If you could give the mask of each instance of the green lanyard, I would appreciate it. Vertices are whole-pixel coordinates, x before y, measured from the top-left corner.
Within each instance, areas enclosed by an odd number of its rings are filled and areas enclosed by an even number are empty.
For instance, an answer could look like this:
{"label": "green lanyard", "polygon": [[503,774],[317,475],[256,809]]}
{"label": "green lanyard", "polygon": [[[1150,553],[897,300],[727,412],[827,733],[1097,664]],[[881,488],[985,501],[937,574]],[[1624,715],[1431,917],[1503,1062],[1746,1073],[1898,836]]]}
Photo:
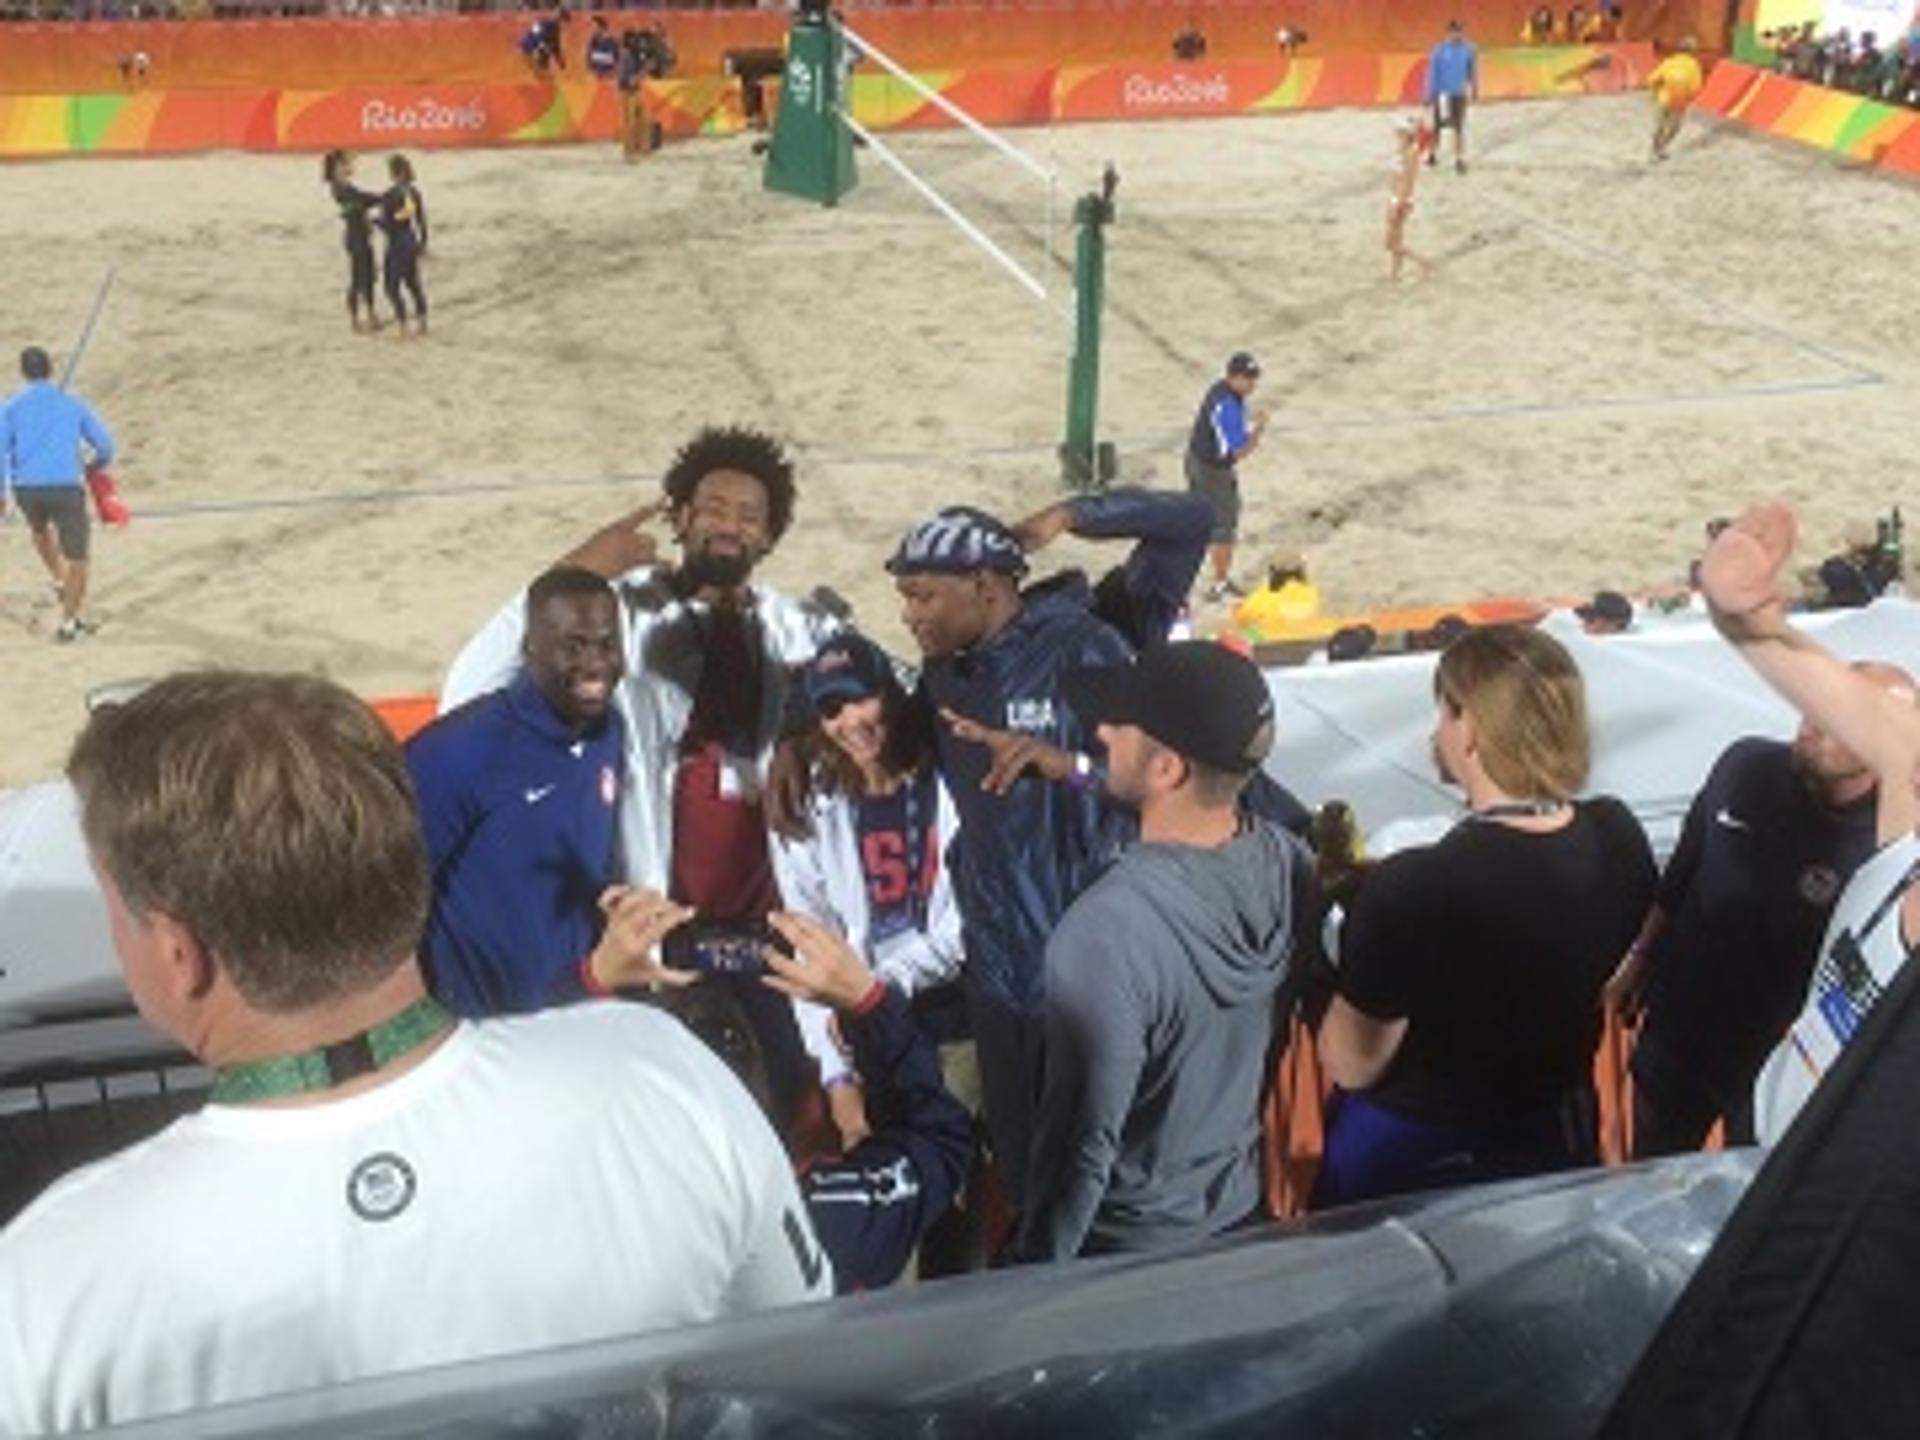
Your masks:
{"label": "green lanyard", "polygon": [[329,1089],[357,1077],[377,1071],[445,1033],[455,1023],[454,1017],[431,997],[423,997],[398,1014],[344,1041],[297,1054],[223,1067],[216,1071],[210,1097],[215,1104],[241,1104]]}

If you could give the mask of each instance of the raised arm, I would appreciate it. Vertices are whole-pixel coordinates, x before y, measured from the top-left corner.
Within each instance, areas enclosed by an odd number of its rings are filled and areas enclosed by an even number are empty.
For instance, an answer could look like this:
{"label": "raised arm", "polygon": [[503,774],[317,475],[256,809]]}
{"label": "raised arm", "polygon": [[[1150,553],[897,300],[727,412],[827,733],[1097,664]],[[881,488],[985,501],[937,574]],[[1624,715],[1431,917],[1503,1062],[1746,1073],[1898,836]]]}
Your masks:
{"label": "raised arm", "polygon": [[658,548],[655,537],[643,529],[666,509],[665,501],[651,501],[602,528],[557,561],[557,565],[581,567],[612,581],[632,570],[655,563]]}
{"label": "raised arm", "polygon": [[1880,686],[1833,655],[1789,622],[1780,581],[1798,540],[1794,513],[1782,504],[1754,506],[1717,536],[1702,562],[1700,583],[1717,627],[1757,672],[1803,714],[1859,757],[1879,778],[1877,834],[1881,844],[1914,831],[1920,816],[1915,784],[1920,775],[1920,715],[1911,689]]}
{"label": "raised arm", "polygon": [[[1137,649],[1160,641],[1186,601],[1205,555],[1212,525],[1211,507],[1203,500],[1189,494],[1122,489],[1069,501],[1072,534],[1089,540],[1128,539],[1135,541],[1122,564],[1102,586],[1098,599],[1101,617],[1122,631]],[[1107,590],[1117,583],[1124,593],[1125,606],[1112,606]]]}

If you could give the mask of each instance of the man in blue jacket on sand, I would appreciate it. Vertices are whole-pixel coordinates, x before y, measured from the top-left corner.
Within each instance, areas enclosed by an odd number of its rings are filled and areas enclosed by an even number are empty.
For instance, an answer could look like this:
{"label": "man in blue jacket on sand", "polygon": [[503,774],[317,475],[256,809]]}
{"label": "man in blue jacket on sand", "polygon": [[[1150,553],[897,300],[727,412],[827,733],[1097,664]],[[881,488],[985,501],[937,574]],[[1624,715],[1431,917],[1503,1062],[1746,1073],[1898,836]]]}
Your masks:
{"label": "man in blue jacket on sand", "polygon": [[110,465],[115,451],[110,433],[87,404],[53,383],[51,357],[38,346],[23,350],[20,363],[26,384],[0,407],[0,515],[4,515],[9,490],[28,521],[36,548],[60,592],[62,618],[54,639],[67,644],[91,632],[94,627],[80,616],[88,581],[91,524],[82,458],[82,444],[91,452],[91,467]]}
{"label": "man in blue jacket on sand", "polygon": [[1466,173],[1464,130],[1469,98],[1478,101],[1477,50],[1465,37],[1463,22],[1456,19],[1449,21],[1446,36],[1430,53],[1424,97],[1433,110],[1434,142],[1428,154],[1428,165],[1438,165],[1439,133],[1449,127],[1453,130],[1456,173]]}

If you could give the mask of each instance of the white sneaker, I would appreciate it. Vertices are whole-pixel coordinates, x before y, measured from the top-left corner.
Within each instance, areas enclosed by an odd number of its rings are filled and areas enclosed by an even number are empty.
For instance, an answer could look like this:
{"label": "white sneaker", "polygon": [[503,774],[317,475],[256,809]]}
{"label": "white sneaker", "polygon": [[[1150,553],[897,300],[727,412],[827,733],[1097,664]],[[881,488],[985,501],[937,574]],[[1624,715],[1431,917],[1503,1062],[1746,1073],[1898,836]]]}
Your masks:
{"label": "white sneaker", "polygon": [[77,617],[70,617],[63,621],[56,631],[54,637],[56,643],[71,643],[94,633],[98,626]]}

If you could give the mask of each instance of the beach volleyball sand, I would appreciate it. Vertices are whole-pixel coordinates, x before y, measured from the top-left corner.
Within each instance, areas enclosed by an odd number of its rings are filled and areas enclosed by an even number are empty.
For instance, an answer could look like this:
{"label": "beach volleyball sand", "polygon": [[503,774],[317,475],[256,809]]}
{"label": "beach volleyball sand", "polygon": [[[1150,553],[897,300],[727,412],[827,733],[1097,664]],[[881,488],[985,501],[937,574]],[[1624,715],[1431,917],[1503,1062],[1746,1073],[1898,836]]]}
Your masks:
{"label": "beach volleyball sand", "polygon": [[[314,156],[13,164],[6,169],[4,345],[68,346],[109,263],[120,277],[78,384],[116,430],[133,527],[96,538],[95,638],[56,647],[54,603],[18,520],[0,531],[0,785],[55,773],[95,684],[208,663],[323,671],[370,697],[432,690],[463,639],[550,559],[648,494],[677,445],[705,421],[753,422],[789,440],[800,459],[799,518],[764,576],[789,591],[832,583],[884,640],[903,641],[881,562],[906,523],[946,502],[966,500],[1014,516],[1057,496],[1068,332],[1066,275],[1048,271],[1055,304],[1039,304],[866,155],[861,187],[831,212],[766,194],[744,139],[689,141],[631,168],[604,147],[426,154],[419,166],[433,221],[434,335],[420,343],[352,336],[344,316],[345,259]],[[1380,248],[1393,116],[1371,111],[1011,133],[1063,173],[1062,209],[1112,159],[1123,176],[1111,250],[1101,425],[1133,482],[1179,486],[1181,446],[1201,391],[1233,349],[1260,355],[1275,425],[1245,472],[1244,572],[1272,545],[1304,549],[1330,606],[1343,611],[1507,593],[1563,597],[1681,578],[1707,518],[1768,494],[1803,506],[1812,549],[1913,494],[1910,458],[1920,452],[1919,211],[1911,191],[1730,130],[1690,127],[1667,166],[1648,168],[1645,97],[1487,106],[1474,114],[1472,173],[1426,172],[1408,240],[1440,263],[1430,284],[1386,285]],[[967,136],[896,136],[897,147],[1025,263],[1044,271],[1045,206],[1037,187]],[[1093,547],[1062,545],[1059,559],[1100,563]]]}

